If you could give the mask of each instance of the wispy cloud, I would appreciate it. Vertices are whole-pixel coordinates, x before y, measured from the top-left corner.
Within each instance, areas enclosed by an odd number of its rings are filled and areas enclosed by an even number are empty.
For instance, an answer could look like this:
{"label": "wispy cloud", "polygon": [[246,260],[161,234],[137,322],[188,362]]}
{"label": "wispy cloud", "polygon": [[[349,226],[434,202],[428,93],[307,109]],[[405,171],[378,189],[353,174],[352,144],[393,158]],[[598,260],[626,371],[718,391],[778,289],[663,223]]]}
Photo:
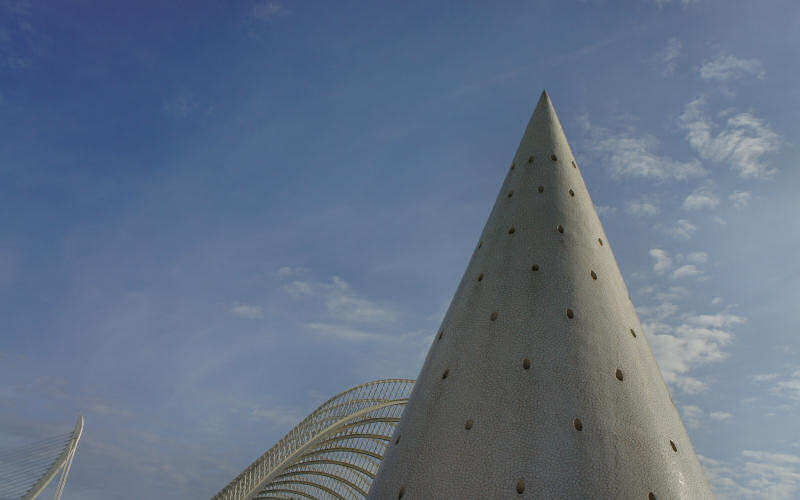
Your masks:
{"label": "wispy cloud", "polygon": [[234,315],[242,318],[255,319],[263,317],[263,310],[260,306],[256,306],[243,304],[238,304],[231,308],[230,312]]}
{"label": "wispy cloud", "polygon": [[743,59],[728,55],[723,54],[711,59],[705,60],[698,69],[699,76],[703,79],[708,79],[724,81],[751,76],[761,79],[765,76],[761,62],[756,59]]}
{"label": "wispy cloud", "polygon": [[800,401],[800,370],[795,370],[785,375],[777,373],[761,374],[754,376],[755,381],[761,383],[772,383],[768,390],[773,394],[785,397],[795,401]]}
{"label": "wispy cloud", "polygon": [[668,40],[665,48],[657,53],[656,60],[661,68],[661,74],[665,76],[670,76],[674,74],[678,59],[681,53],[682,47],[682,43],[677,38],[673,37]]}
{"label": "wispy cloud", "polygon": [[797,494],[800,490],[800,456],[761,450],[743,450],[739,456],[725,461],[713,459],[702,455],[698,455],[708,478],[717,497],[729,500],[792,500],[797,498]]}
{"label": "wispy cloud", "polygon": [[703,110],[705,103],[703,97],[687,103],[680,117],[680,124],[687,132],[687,138],[690,145],[701,157],[714,163],[729,163],[743,178],[765,178],[773,175],[776,169],[766,165],[763,160],[764,155],[779,148],[779,136],[759,119],[747,112],[735,114],[727,118],[724,125],[718,133],[713,133],[719,126],[707,118]]}
{"label": "wispy cloud", "polygon": [[694,224],[685,219],[679,219],[674,226],[667,227],[665,230],[666,233],[676,238],[680,239],[687,240],[691,239],[697,228]]}
{"label": "wispy cloud", "polygon": [[187,117],[199,107],[197,100],[193,94],[188,92],[181,92],[164,99],[163,104],[163,108],[166,113],[172,117],[178,119]]}
{"label": "wispy cloud", "polygon": [[752,197],[751,193],[748,191],[737,191],[730,194],[728,198],[733,204],[735,208],[741,209],[746,208],[749,204]]}
{"label": "wispy cloud", "polygon": [[702,426],[705,415],[705,412],[697,406],[693,405],[682,405],[681,410],[684,424],[691,429],[698,429]]}
{"label": "wispy cloud", "polygon": [[250,413],[250,417],[256,420],[267,422],[274,425],[283,427],[292,426],[300,422],[302,419],[299,412],[280,407],[267,408],[259,407],[253,409]]}
{"label": "wispy cloud", "polygon": [[659,207],[652,201],[641,199],[639,200],[635,200],[629,201],[626,205],[626,212],[637,217],[648,217],[658,215],[660,211]]}
{"label": "wispy cloud", "polygon": [[590,134],[590,148],[601,157],[605,165],[614,178],[644,178],[658,181],[681,180],[705,176],[709,173],[702,167],[699,161],[693,160],[686,162],[680,162],[653,152],[658,145],[658,140],[650,135],[637,135],[631,130],[617,133],[613,133],[607,129],[591,125],[587,117],[583,117],[583,126]]}
{"label": "wispy cloud", "polygon": [[686,197],[682,204],[683,209],[690,211],[700,210],[706,208],[714,209],[719,203],[719,199],[709,188],[698,188]]}
{"label": "wispy cloud", "polygon": [[672,279],[677,279],[696,276],[702,275],[703,273],[696,265],[692,264],[687,264],[679,267],[674,270],[672,274]]}
{"label": "wispy cloud", "polygon": [[615,213],[617,209],[614,206],[595,205],[595,208],[597,212],[600,217],[607,217]]}
{"label": "wispy cloud", "polygon": [[321,335],[328,336],[348,341],[388,340],[392,338],[355,328],[346,326],[323,323],[307,323],[305,326]]}
{"label": "wispy cloud", "polygon": [[264,21],[270,20],[278,16],[285,14],[286,10],[283,4],[277,1],[271,0],[261,1],[254,4],[250,10],[250,15],[252,18]]}
{"label": "wispy cloud", "polygon": [[653,270],[655,272],[658,274],[663,274],[667,271],[672,267],[672,260],[667,251],[662,249],[654,248],[649,251],[650,256],[654,259]]}
{"label": "wispy cloud", "polygon": [[285,292],[295,299],[308,298],[316,298],[321,299],[330,316],[338,321],[362,323],[386,323],[396,320],[396,313],[389,307],[380,305],[373,301],[358,295],[344,279],[334,275],[330,282],[321,282],[303,279],[297,279],[283,286]]}

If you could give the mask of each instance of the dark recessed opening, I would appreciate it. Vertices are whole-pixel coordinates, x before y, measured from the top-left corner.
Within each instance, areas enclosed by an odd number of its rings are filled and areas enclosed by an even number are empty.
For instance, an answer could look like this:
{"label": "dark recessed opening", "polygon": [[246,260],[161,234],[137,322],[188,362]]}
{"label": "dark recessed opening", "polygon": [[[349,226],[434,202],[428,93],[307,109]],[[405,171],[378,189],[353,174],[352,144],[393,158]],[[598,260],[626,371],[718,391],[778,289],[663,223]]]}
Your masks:
{"label": "dark recessed opening", "polygon": [[569,193],[571,197],[574,197],[575,194],[573,190],[571,189],[569,189]]}
{"label": "dark recessed opening", "polygon": [[436,340],[441,340],[443,335],[443,330],[440,330],[438,337],[438,339]]}
{"label": "dark recessed opening", "polygon": [[592,269],[590,272],[590,276],[591,276],[593,280],[597,280],[597,276],[595,272]]}
{"label": "dark recessed opening", "polygon": [[572,310],[568,308],[566,310],[566,317],[570,319],[572,319],[574,316],[574,314]]}
{"label": "dark recessed opening", "polygon": [[539,270],[539,266],[538,264],[534,264],[531,269],[533,270],[531,271],[537,271]]}
{"label": "dark recessed opening", "polygon": [[398,494],[398,499],[402,499],[405,493],[405,487],[401,487]]}
{"label": "dark recessed opening", "polygon": [[557,227],[557,231],[560,233],[564,233],[564,229],[562,225],[559,224]]}
{"label": "dark recessed opening", "polygon": [[676,444],[671,440],[670,441],[670,445],[673,451],[676,452],[678,451],[677,448]]}
{"label": "dark recessed opening", "polygon": [[470,430],[471,429],[473,425],[473,420],[471,419],[467,419],[469,420],[466,420],[464,427],[466,430]]}
{"label": "dark recessed opening", "polygon": [[534,156],[529,156],[528,162],[529,164],[533,164],[534,162]]}
{"label": "dark recessed opening", "polygon": [[513,234],[515,233],[515,229],[513,226],[509,229],[508,234]]}
{"label": "dark recessed opening", "polygon": [[478,277],[477,280],[477,281],[481,282],[484,276],[484,275],[482,272]]}
{"label": "dark recessed opening", "polygon": [[516,490],[518,494],[522,494],[525,490],[525,481],[521,479],[517,482],[516,489]]}
{"label": "dark recessed opening", "polygon": [[449,367],[448,369],[444,369],[446,370],[444,371],[441,378],[444,379],[446,379],[448,377],[449,371]]}
{"label": "dark recessed opening", "polygon": [[603,246],[603,240],[600,238],[598,238],[599,245],[602,246]]}
{"label": "dark recessed opening", "polygon": [[551,158],[552,161],[557,161],[557,156],[554,154],[552,154],[550,158]]}
{"label": "dark recessed opening", "polygon": [[490,316],[491,321],[495,321],[497,319],[498,315],[499,314],[495,311],[496,312],[492,312]]}
{"label": "dark recessed opening", "polygon": [[582,431],[583,425],[582,427],[582,422],[580,418],[575,418],[573,422],[574,426],[574,428],[578,431]]}
{"label": "dark recessed opening", "polygon": [[531,360],[527,358],[526,357],[523,361],[523,367],[526,371],[527,370],[531,367]]}
{"label": "dark recessed opening", "polygon": [[623,381],[623,374],[621,370],[620,369],[616,369],[615,375],[616,377],[619,381]]}
{"label": "dark recessed opening", "polygon": [[482,241],[480,241],[477,248],[480,249],[482,246]]}
{"label": "dark recessed opening", "polygon": [[656,500],[656,497],[654,493],[650,492],[648,496],[648,500]]}
{"label": "dark recessed opening", "polygon": [[633,337],[636,338],[637,334],[636,333],[633,329],[630,329],[630,332]]}
{"label": "dark recessed opening", "polygon": [[574,161],[571,162],[571,163],[573,167],[573,168],[577,168],[577,167]]}
{"label": "dark recessed opening", "polygon": [[514,170],[515,166],[515,163],[512,163],[510,169],[510,170]]}
{"label": "dark recessed opening", "polygon": [[399,436],[396,438],[395,445],[398,445],[400,441],[401,436]]}
{"label": "dark recessed opening", "polygon": [[538,188],[538,192],[541,193],[544,191],[544,187],[541,185],[539,185]]}
{"label": "dark recessed opening", "polygon": [[513,196],[514,192],[512,189],[508,194],[507,197],[510,198]]}

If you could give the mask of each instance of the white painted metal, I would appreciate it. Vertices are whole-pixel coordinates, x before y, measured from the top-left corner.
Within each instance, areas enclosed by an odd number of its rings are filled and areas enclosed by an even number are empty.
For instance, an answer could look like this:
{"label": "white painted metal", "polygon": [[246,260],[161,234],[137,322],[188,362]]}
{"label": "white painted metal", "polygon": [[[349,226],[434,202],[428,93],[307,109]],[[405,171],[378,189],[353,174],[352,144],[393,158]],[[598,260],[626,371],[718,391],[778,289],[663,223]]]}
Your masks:
{"label": "white painted metal", "polygon": [[68,442],[62,451],[54,461],[50,468],[41,476],[21,498],[21,500],[32,500],[38,497],[41,493],[49,484],[56,475],[61,472],[54,495],[54,500],[60,500],[73,459],[76,452],[78,443],[82,435],[84,424],[83,416],[79,416],[76,425]]}
{"label": "white painted metal", "polygon": [[548,94],[542,93],[475,250],[425,362],[394,436],[400,443],[389,448],[367,498],[375,500],[512,498],[621,499],[705,499],[714,498],[643,333],[625,284]]}
{"label": "white painted metal", "polygon": [[368,491],[411,391],[414,381],[405,379],[387,379],[360,385],[333,397],[313,412],[216,495],[213,500],[249,500],[255,498],[363,499]]}

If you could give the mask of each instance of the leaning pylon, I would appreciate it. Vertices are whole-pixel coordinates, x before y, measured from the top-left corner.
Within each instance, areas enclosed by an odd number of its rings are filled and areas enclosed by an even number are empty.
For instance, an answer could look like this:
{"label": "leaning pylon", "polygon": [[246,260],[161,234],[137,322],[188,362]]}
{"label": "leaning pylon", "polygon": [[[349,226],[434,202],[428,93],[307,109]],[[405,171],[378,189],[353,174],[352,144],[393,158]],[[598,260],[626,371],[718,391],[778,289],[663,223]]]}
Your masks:
{"label": "leaning pylon", "polygon": [[528,498],[545,499],[705,499],[714,497],[649,347],[603,229],[547,92],[543,91],[476,248],[428,354],[406,408],[367,498],[374,500],[400,499],[409,500]]}

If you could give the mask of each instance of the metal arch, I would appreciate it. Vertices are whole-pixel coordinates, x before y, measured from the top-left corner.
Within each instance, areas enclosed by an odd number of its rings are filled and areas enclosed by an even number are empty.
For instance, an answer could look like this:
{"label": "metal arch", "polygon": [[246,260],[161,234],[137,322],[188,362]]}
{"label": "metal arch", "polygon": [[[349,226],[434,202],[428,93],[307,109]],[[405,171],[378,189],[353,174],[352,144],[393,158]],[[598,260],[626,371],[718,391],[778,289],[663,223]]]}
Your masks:
{"label": "metal arch", "polygon": [[[288,493],[303,496],[312,500],[322,500],[317,497],[307,493],[300,490],[286,489],[272,489],[265,493]],[[259,496],[255,497],[259,499],[266,498],[281,498],[279,497],[266,497]],[[287,500],[286,498],[281,500]]]}
{"label": "metal arch", "polygon": [[[415,382],[408,379],[388,379],[365,383],[332,397],[308,416],[214,496],[212,500],[249,500],[279,493],[275,485],[285,493],[296,494],[316,499],[306,488],[318,488],[325,493],[320,500],[331,498],[364,498],[369,489]],[[304,481],[299,478],[304,474],[312,474],[320,477],[319,483],[314,480]],[[298,470],[299,467],[313,470]]]}
{"label": "metal arch", "polygon": [[[329,494],[335,497],[340,500],[347,500],[345,497],[334,490],[330,488],[320,484],[312,481],[301,480],[287,480],[273,481],[270,483],[274,485],[285,486],[291,486],[298,485],[307,486],[312,488],[316,488]],[[271,489],[266,491],[272,491]]]}
{"label": "metal arch", "polygon": [[276,477],[276,479],[285,478],[292,476],[305,475],[317,475],[325,477],[344,484],[366,497],[367,492],[354,483],[342,477],[327,472],[310,469],[312,470],[294,470],[282,473],[282,474]]}

